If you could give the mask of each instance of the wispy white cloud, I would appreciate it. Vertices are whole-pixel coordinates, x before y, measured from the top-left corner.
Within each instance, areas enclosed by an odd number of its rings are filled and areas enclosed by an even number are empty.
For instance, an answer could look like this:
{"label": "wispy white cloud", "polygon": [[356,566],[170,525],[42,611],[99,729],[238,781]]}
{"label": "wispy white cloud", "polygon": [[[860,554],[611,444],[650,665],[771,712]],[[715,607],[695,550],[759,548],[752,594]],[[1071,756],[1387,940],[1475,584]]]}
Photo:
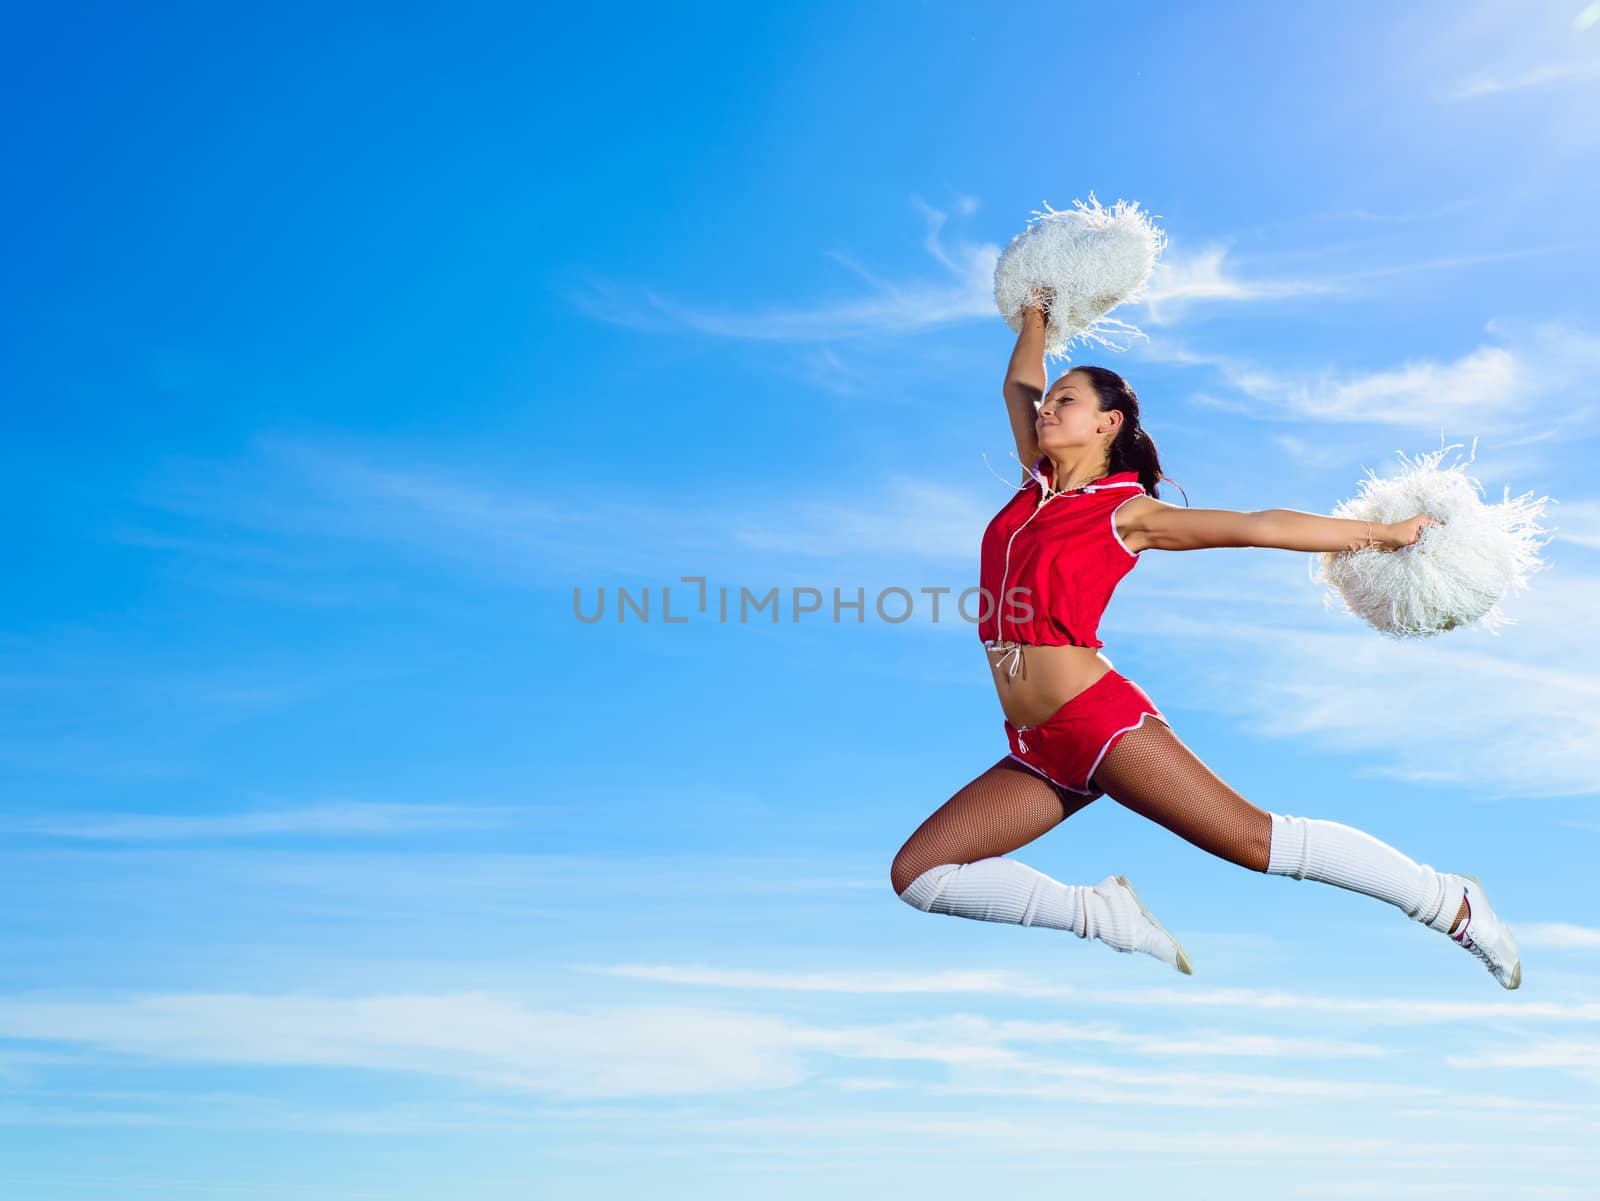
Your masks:
{"label": "wispy white cloud", "polygon": [[[1587,84],[1600,66],[1600,45],[1590,31],[1594,6],[1571,0],[1526,0],[1512,7],[1493,0],[1467,0],[1447,6],[1423,5],[1395,12],[1388,34],[1397,51],[1393,67],[1414,81],[1422,94],[1434,103],[1452,105],[1470,101],[1493,102],[1510,95],[1539,101],[1541,93],[1551,93],[1549,105],[1572,103],[1560,90]],[[1523,111],[1536,118],[1554,115],[1555,110],[1547,105],[1529,107]]]}
{"label": "wispy white cloud", "polygon": [[11,1039],[91,1044],[106,1050],[171,1061],[357,1067],[442,1074],[497,1085],[578,1096],[647,1095],[790,1085],[808,1075],[797,1058],[793,1027],[783,1019],[714,1009],[632,1007],[585,1014],[533,1009],[491,994],[324,998],[304,996],[169,994],[106,1002],[0,1000],[0,1025]]}
{"label": "wispy white cloud", "polygon": [[977,993],[1023,997],[1091,1000],[1106,1006],[1142,1006],[1183,1010],[1209,1008],[1294,1012],[1300,1011],[1357,1016],[1368,1022],[1399,1025],[1453,1021],[1522,1021],[1600,1022],[1600,1003],[1517,1000],[1423,1000],[1412,997],[1340,997],[1282,990],[1165,988],[1124,989],[1101,987],[1082,989],[1041,981],[1022,973],[994,971],[974,972],[788,972],[664,964],[573,965],[573,969],[668,983],[746,990],[859,993]]}
{"label": "wispy white cloud", "polygon": [[1600,928],[1589,927],[1557,922],[1524,922],[1515,927],[1520,946],[1560,949],[1600,950]]}
{"label": "wispy white cloud", "polygon": [[[868,295],[805,305],[782,305],[719,311],[666,297],[655,288],[632,286],[624,289],[597,281],[569,297],[574,306],[594,318],[648,331],[690,330],[716,337],[759,341],[810,342],[913,333],[958,322],[995,319],[994,271],[1003,248],[992,242],[946,239],[949,213],[912,197],[923,227],[922,249],[943,274],[935,279],[898,279],[871,270],[846,251],[834,250],[827,255],[869,289]],[[1385,251],[1371,267],[1307,273],[1259,273],[1241,269],[1226,239],[1210,239],[1191,250],[1169,232],[1168,244],[1139,300],[1127,303],[1128,311],[1141,310],[1151,325],[1169,325],[1207,306],[1273,302],[1291,298],[1354,293],[1365,280],[1504,261],[1570,249],[1563,246],[1526,247],[1497,252],[1443,255],[1398,261]],[[855,385],[836,363],[823,360],[811,365],[818,381],[831,390],[847,390]],[[977,201],[966,197],[956,206],[964,217],[977,210]]]}
{"label": "wispy white cloud", "polygon": [[301,807],[233,813],[185,814],[65,814],[4,819],[0,826],[17,832],[72,839],[120,841],[170,841],[232,839],[289,835],[315,835],[320,836],[400,834],[441,829],[476,829],[506,824],[517,817],[512,810],[483,806],[344,802]]}
{"label": "wispy white cloud", "polygon": [[1231,249],[1224,243],[1209,244],[1193,252],[1173,248],[1169,247],[1157,264],[1143,299],[1150,311],[1150,322],[1161,324],[1172,321],[1176,308],[1198,302],[1255,302],[1341,291],[1340,283],[1333,279],[1312,277],[1292,278],[1249,278],[1239,273],[1227,260]]}
{"label": "wispy white cloud", "polygon": [[[738,1136],[739,1145],[771,1147],[814,1156],[867,1143],[874,1151],[927,1155],[957,1153],[969,1164],[974,1153],[1001,1151],[1008,1164],[1021,1154],[1049,1154],[1056,1165],[1064,1152],[1074,1157],[1147,1157],[1201,1161],[1214,1157],[1299,1164],[1317,1162],[1370,1162],[1378,1156],[1393,1164],[1428,1164],[1458,1161],[1472,1154],[1477,1144],[1421,1137],[1411,1130],[1402,1137],[1345,1135],[1319,1121],[1314,1134],[1300,1136],[1285,1130],[1241,1129],[1237,1122],[1202,1130],[1148,1129],[1136,1122],[1062,1121],[1054,1113],[1043,1120],[1015,1114],[988,1115],[965,1113],[950,1117],[891,1113],[835,1115],[814,1113],[778,1116],[705,1117],[689,1114],[662,1115],[660,1127],[677,1135],[717,1134]],[[1553,1150],[1548,1141],[1529,1143],[1502,1142],[1503,1151],[1529,1157]],[[1095,1104],[1138,1103],[1132,1097],[1096,1092]],[[1579,1147],[1557,1149],[1581,1163],[1597,1158]],[[1054,1100],[1082,1100],[1082,1085],[1072,1092],[1055,1095]]]}
{"label": "wispy white cloud", "polygon": [[1587,1081],[1600,1083],[1600,1041],[1589,1039],[1552,1039],[1529,1044],[1476,1047],[1471,1054],[1461,1053],[1445,1056],[1447,1066],[1468,1067],[1475,1069],[1494,1068],[1545,1069],[1566,1073]]}
{"label": "wispy white cloud", "polygon": [[1595,249],[1597,244],[1592,238],[1566,242],[1548,242],[1503,250],[1472,253],[1453,253],[1398,261],[1388,260],[1366,267],[1332,273],[1324,277],[1322,290],[1356,293],[1361,290],[1356,286],[1367,281],[1438,271],[1447,272],[1469,267],[1501,264],[1551,255],[1564,256]]}
{"label": "wispy white cloud", "polygon": [[1401,364],[1372,371],[1265,366],[1240,355],[1175,346],[1155,347],[1145,352],[1154,360],[1213,367],[1231,393],[1200,392],[1194,399],[1213,408],[1280,420],[1391,425],[1423,430],[1502,434],[1504,442],[1546,441],[1577,428],[1592,428],[1595,410],[1592,381],[1600,371],[1600,336],[1570,324],[1548,323],[1528,326],[1490,323],[1489,332],[1506,329],[1505,338],[1444,359],[1419,356]]}
{"label": "wispy white cloud", "polygon": [[[1342,1176],[1332,1181],[1299,1181],[1290,1183],[1290,1196],[1349,1198],[1442,1197],[1504,1196],[1507,1187],[1502,1183],[1486,1183],[1481,1180],[1447,1177],[1424,1181],[1402,1182],[1391,1177],[1357,1180]],[[1582,1201],[1584,1190],[1580,1187],[1532,1183],[1523,1179],[1516,1184],[1518,1197],[1536,1201],[1576,1198]]]}
{"label": "wispy white cloud", "polygon": [[[1000,1020],[974,1015],[831,1026],[716,1006],[613,1005],[577,1010],[531,1007],[488,992],[343,997],[243,994],[156,994],[89,1001],[0,997],[0,1026],[12,1041],[48,1041],[174,1064],[250,1064],[399,1071],[449,1077],[485,1086],[579,1099],[729,1093],[789,1088],[824,1075],[831,1065],[864,1061],[938,1064],[950,1075],[925,1089],[938,1093],[1000,1097],[1066,1096],[1073,1089],[1094,1086],[1105,1103],[1152,1104],[1207,1110],[1213,1107],[1323,1101],[1392,1105],[1467,1103],[1471,1096],[1446,1084],[1409,1083],[1389,1078],[1355,1079],[1180,1066],[1182,1060],[1365,1060],[1379,1066],[1396,1050],[1370,1041],[1317,1036],[1285,1037],[1212,1029],[1148,1034],[1107,1022]],[[1589,1047],[1579,1043],[1520,1045],[1513,1039],[1502,1053],[1506,1064],[1560,1068],[1554,1047]],[[1051,1057],[1050,1047],[1115,1048],[1113,1060]]]}
{"label": "wispy white cloud", "polygon": [[885,1027],[859,1027],[826,1035],[822,1044],[835,1053],[877,1058],[932,1058],[947,1062],[970,1062],[972,1046],[991,1048],[1016,1044],[1027,1046],[1073,1044],[1122,1047],[1142,1055],[1266,1059],[1379,1058],[1394,1054],[1394,1049],[1370,1042],[1322,1037],[1287,1037],[1213,1029],[1196,1029],[1182,1034],[1137,1032],[1108,1022],[1000,1020],[973,1015],[962,1015],[942,1018],[902,1020]]}
{"label": "wispy white cloud", "polygon": [[1443,90],[1440,95],[1441,101],[1452,102],[1505,93],[1589,83],[1600,79],[1600,60],[1589,59],[1545,63],[1495,74],[1477,74]]}
{"label": "wispy white cloud", "polygon": [[1577,499],[1562,499],[1558,509],[1553,510],[1555,521],[1550,527],[1552,539],[1600,551],[1600,501]]}
{"label": "wispy white cloud", "polygon": [[[992,243],[961,241],[947,246],[944,235],[949,214],[913,196],[923,224],[923,248],[944,273],[941,278],[910,280],[888,279],[868,269],[845,251],[832,251],[829,256],[871,289],[869,295],[803,306],[771,306],[755,310],[715,311],[665,297],[651,288],[629,287],[625,293],[605,285],[591,284],[591,293],[573,293],[569,300],[588,315],[613,323],[646,328],[688,329],[717,337],[766,341],[815,341],[920,331],[975,318],[996,316],[992,274],[1002,248]],[[963,196],[956,204],[964,216],[976,210],[977,200]]]}
{"label": "wispy white cloud", "polygon": [[920,972],[871,971],[863,972],[779,972],[739,969],[720,969],[674,965],[619,965],[595,966],[573,965],[575,969],[666,983],[726,988],[813,992],[874,993],[976,993],[1043,997],[1069,994],[1062,986],[1034,982],[1019,973],[991,970]]}

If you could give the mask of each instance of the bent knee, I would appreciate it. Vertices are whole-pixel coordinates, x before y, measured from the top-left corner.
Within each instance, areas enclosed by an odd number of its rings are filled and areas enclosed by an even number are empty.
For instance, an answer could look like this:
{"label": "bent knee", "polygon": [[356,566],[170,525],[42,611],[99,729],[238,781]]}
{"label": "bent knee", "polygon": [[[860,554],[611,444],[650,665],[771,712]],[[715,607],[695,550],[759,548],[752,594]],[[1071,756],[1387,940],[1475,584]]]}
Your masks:
{"label": "bent knee", "polygon": [[[926,905],[922,903],[923,896],[927,891],[926,887],[914,890],[913,886],[925,876],[929,876],[929,884],[938,877],[930,875],[935,867],[947,866],[943,863],[929,863],[925,856],[918,856],[902,851],[891,866],[891,884],[896,895],[914,907],[925,909]],[[916,895],[907,895],[915,890]]]}
{"label": "bent knee", "polygon": [[897,896],[908,905],[922,912],[929,912],[943,887],[945,874],[958,870],[959,864],[937,864],[932,866],[924,865],[899,866],[891,871],[891,880]]}
{"label": "bent knee", "polygon": [[890,878],[892,888],[896,895],[901,898],[923,868],[916,860],[902,852],[891,864]]}

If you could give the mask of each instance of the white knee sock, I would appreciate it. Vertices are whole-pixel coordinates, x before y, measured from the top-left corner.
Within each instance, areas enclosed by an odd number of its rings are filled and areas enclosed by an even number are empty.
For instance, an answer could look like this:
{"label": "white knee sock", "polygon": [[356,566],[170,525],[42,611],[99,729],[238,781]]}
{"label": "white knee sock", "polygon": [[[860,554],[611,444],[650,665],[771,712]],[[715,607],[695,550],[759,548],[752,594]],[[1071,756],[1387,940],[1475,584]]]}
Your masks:
{"label": "white knee sock", "polygon": [[1454,920],[1461,898],[1453,892],[1452,876],[1416,862],[1377,838],[1350,826],[1326,820],[1273,814],[1268,873],[1327,883],[1387,901],[1407,914],[1411,919],[1446,933]]}
{"label": "white knee sock", "polygon": [[1065,885],[1012,858],[992,857],[962,865],[946,864],[927,869],[907,886],[900,898],[920,911],[1027,926],[1045,926],[1069,931],[1082,938],[1098,938],[1120,951],[1140,950],[1138,939],[1144,935],[1136,910],[1115,908],[1091,886]]}

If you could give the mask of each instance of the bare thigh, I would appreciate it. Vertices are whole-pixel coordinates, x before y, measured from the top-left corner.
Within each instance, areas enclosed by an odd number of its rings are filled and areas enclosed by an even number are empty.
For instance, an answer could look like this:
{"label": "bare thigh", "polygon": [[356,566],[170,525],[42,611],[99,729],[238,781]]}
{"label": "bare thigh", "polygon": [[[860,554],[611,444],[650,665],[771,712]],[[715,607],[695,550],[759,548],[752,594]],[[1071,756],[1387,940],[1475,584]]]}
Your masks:
{"label": "bare thigh", "polygon": [[1125,734],[1105,757],[1094,775],[1094,785],[1120,804],[1152,820],[1212,854],[1255,871],[1265,872],[1270,858],[1271,814],[1248,801],[1223,781],[1163,723],[1150,716],[1138,728]]}
{"label": "bare thigh", "polygon": [[1007,756],[972,780],[922,823],[895,856],[890,876],[897,896],[924,871],[942,864],[964,864],[1009,853],[1043,835],[1095,799],[1062,790]]}

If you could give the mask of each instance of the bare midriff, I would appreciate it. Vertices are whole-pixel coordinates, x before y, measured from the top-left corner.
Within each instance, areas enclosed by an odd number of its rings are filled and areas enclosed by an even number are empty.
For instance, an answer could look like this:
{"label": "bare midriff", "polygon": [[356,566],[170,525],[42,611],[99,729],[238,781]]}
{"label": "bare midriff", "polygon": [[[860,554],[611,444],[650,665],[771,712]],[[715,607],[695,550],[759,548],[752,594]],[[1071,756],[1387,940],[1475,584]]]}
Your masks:
{"label": "bare midriff", "polygon": [[1021,645],[1021,654],[1014,673],[1010,673],[1013,641],[985,647],[1003,713],[1012,725],[1019,729],[1040,725],[1065,704],[1092,685],[1112,669],[1112,663],[1096,648],[1066,645],[1052,646]]}

